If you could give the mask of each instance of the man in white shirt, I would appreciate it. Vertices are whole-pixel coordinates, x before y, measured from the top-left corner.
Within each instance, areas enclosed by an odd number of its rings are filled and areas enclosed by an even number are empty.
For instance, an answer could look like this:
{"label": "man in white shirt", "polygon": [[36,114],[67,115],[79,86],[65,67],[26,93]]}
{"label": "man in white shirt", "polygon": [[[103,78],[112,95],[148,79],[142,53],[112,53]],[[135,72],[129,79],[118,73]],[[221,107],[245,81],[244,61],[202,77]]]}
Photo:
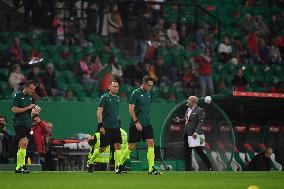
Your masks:
{"label": "man in white shirt", "polygon": [[[204,123],[205,114],[204,109],[197,106],[198,102],[198,98],[195,96],[190,96],[187,100],[187,101],[186,105],[189,107],[185,114],[184,118],[182,119],[175,117],[174,120],[176,122],[185,124],[184,137],[184,141],[185,163],[185,171],[191,171],[192,169],[192,149],[194,149],[201,158],[206,165],[208,169],[209,170],[213,170],[212,166],[210,161],[204,152],[202,146],[204,146],[205,141],[204,136],[201,140],[200,135],[204,135],[203,130],[202,132],[202,127]],[[199,140],[200,144],[198,145],[194,144],[196,145],[189,144],[189,140]]]}

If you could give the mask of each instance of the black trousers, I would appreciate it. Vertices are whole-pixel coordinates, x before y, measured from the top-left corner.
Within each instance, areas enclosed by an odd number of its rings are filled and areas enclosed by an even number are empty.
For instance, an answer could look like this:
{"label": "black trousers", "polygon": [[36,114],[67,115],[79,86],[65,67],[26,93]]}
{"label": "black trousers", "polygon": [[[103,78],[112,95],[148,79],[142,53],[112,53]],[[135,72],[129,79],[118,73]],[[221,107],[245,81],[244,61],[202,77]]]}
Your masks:
{"label": "black trousers", "polygon": [[204,152],[202,146],[196,147],[189,147],[188,144],[188,136],[186,132],[184,135],[184,147],[185,165],[185,171],[191,171],[192,169],[192,150],[194,149],[197,154],[198,154],[205,164],[207,167],[209,171],[212,167],[211,163],[207,156]]}

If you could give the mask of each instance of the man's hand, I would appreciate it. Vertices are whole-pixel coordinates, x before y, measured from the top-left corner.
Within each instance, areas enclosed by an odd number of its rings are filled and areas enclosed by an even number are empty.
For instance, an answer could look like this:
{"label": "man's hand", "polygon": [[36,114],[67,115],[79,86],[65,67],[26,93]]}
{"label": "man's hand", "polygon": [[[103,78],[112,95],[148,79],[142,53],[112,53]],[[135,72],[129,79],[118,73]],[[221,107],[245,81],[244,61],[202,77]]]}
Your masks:
{"label": "man's hand", "polygon": [[196,133],[195,133],[191,136],[195,139],[196,139],[198,134]]}
{"label": "man's hand", "polygon": [[27,107],[26,106],[26,110],[29,110],[34,108],[36,104],[32,104]]}
{"label": "man's hand", "polygon": [[135,124],[136,128],[138,131],[142,131],[142,127],[140,123],[138,122],[136,123]]}
{"label": "man's hand", "polygon": [[175,116],[174,115],[173,120],[174,122],[178,123],[180,121],[179,117]]}
{"label": "man's hand", "polygon": [[100,127],[100,133],[101,135],[105,135],[105,129],[102,127]]}

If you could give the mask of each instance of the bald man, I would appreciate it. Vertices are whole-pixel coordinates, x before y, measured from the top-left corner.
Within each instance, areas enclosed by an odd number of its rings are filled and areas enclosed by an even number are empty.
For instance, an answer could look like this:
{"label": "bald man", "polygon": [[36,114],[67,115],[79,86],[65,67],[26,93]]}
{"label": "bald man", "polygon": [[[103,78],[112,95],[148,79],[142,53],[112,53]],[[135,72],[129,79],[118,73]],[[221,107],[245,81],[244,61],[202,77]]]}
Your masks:
{"label": "bald man", "polygon": [[191,171],[192,169],[192,150],[193,148],[196,152],[201,158],[206,165],[208,169],[209,170],[213,170],[212,166],[210,161],[204,152],[202,148],[202,146],[190,147],[189,148],[188,140],[188,136],[192,136],[194,138],[192,139],[197,139],[198,135],[203,135],[202,127],[204,123],[205,114],[204,109],[201,108],[197,106],[198,104],[198,98],[195,96],[190,96],[187,100],[187,104],[188,108],[183,119],[181,119],[177,117],[174,118],[174,121],[178,123],[185,124],[184,137],[184,142],[185,164],[185,171]]}

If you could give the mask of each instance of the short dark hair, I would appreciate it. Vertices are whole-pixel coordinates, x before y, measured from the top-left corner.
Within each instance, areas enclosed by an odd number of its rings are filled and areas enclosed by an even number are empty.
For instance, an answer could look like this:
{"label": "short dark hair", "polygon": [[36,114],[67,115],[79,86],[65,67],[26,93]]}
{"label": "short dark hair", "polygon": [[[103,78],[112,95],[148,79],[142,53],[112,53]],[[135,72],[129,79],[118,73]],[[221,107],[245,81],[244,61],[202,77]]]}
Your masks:
{"label": "short dark hair", "polygon": [[5,122],[7,121],[7,117],[5,116],[0,115],[0,118],[4,118]]}
{"label": "short dark hair", "polygon": [[26,87],[32,85],[37,86],[37,82],[36,82],[32,80],[28,80],[30,81],[26,81],[25,84]]}
{"label": "short dark hair", "polygon": [[146,75],[145,77],[144,75],[142,82],[144,83],[148,83],[148,81],[153,81],[154,82],[155,81],[154,78],[153,78],[148,75]]}

